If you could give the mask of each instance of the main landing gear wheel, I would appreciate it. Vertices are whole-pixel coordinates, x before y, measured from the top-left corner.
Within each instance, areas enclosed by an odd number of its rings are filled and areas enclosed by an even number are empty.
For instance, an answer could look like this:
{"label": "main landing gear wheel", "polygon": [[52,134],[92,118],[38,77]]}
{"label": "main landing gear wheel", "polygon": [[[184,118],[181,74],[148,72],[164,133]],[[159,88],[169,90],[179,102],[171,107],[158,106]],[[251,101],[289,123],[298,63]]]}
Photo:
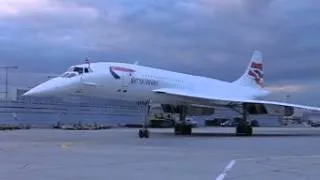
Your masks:
{"label": "main landing gear wheel", "polygon": [[236,135],[239,136],[252,136],[253,130],[252,126],[251,125],[243,124],[242,125],[238,125],[236,128]]}
{"label": "main landing gear wheel", "polygon": [[182,105],[178,108],[180,108],[179,117],[179,122],[176,122],[174,127],[174,131],[175,135],[191,135],[192,133],[192,125],[186,122],[186,117],[188,109],[188,107],[184,105]]}
{"label": "main landing gear wheel", "polygon": [[184,124],[176,124],[174,128],[174,131],[175,135],[191,135],[192,133],[192,125]]}
{"label": "main landing gear wheel", "polygon": [[237,127],[236,128],[236,135],[239,136],[252,136],[253,130],[252,125],[253,124],[249,122],[248,119],[247,105],[248,104],[244,103],[242,105],[242,113],[243,117],[242,118],[238,123]]}
{"label": "main landing gear wheel", "polygon": [[140,129],[138,134],[140,138],[149,138],[150,133],[148,129]]}

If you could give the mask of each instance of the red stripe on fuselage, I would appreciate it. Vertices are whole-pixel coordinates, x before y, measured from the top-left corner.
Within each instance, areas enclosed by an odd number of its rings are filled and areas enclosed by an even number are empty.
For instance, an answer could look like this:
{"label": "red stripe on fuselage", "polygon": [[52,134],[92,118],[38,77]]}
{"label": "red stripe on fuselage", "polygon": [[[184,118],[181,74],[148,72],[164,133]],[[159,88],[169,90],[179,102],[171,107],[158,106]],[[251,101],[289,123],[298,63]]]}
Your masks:
{"label": "red stripe on fuselage", "polygon": [[135,70],[128,68],[116,66],[112,66],[112,68],[111,66],[112,70],[120,71],[125,72],[135,72]]}

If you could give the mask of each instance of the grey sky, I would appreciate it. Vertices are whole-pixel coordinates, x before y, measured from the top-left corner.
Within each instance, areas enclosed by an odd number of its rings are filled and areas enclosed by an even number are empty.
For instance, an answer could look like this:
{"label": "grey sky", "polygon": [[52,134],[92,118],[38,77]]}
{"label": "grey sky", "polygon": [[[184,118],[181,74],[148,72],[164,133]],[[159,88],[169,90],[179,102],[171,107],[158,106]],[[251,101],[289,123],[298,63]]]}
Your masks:
{"label": "grey sky", "polygon": [[[318,88],[320,84],[317,79],[320,75],[319,47],[320,15],[320,2],[315,0],[185,0],[40,0],[1,0],[0,5],[0,64],[16,64],[20,66],[20,76],[25,77],[25,73],[35,72],[44,73],[62,73],[70,64],[82,63],[86,56],[93,61],[109,61],[132,62],[138,61],[145,65],[226,80],[233,80],[242,74],[254,49],[258,49],[264,53],[265,73],[265,82],[271,86],[285,86],[281,91],[292,93],[292,101],[307,104],[320,104],[314,96],[319,97]],[[18,75],[12,77],[15,84],[26,83],[26,78],[14,78]],[[275,98],[283,98],[283,94],[276,93]],[[33,74],[27,77],[38,76]],[[313,96],[312,100],[306,99]]]}

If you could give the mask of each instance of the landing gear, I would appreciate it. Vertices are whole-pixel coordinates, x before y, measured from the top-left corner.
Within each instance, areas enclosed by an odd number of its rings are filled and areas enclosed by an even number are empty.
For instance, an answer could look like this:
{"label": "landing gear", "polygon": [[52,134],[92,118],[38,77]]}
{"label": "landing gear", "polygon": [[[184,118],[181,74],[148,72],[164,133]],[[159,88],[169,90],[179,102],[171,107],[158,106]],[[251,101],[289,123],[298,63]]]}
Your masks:
{"label": "landing gear", "polygon": [[245,123],[237,125],[236,130],[236,135],[239,136],[252,136],[252,134],[253,130],[251,125],[247,123]]}
{"label": "landing gear", "polygon": [[150,109],[150,100],[148,100],[144,102],[138,102],[138,105],[143,105],[144,107],[144,121],[143,128],[138,130],[140,131],[138,133],[139,138],[149,138],[150,134],[150,131],[148,129],[148,124]]}
{"label": "landing gear", "polygon": [[175,135],[191,135],[192,133],[192,125],[187,123],[185,119],[186,119],[187,111],[187,106],[180,106],[180,113],[179,122],[177,123],[175,123],[174,130]]}
{"label": "landing gear", "polygon": [[140,138],[149,138],[149,135],[150,133],[148,129],[139,129],[139,133],[138,134]]}
{"label": "landing gear", "polygon": [[247,110],[245,102],[242,106],[242,112],[243,118],[241,120],[240,119],[236,128],[236,135],[239,136],[252,136],[252,133],[253,131],[251,123],[248,122],[248,117]]}
{"label": "landing gear", "polygon": [[185,123],[179,123],[175,125],[174,130],[175,135],[191,135],[192,133],[192,125],[189,125]]}

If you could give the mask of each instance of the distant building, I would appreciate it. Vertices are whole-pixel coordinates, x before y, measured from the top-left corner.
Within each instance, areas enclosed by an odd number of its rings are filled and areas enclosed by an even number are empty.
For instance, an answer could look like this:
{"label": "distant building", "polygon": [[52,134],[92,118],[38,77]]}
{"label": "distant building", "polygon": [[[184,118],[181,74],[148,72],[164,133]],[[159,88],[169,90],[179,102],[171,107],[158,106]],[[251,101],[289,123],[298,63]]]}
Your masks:
{"label": "distant building", "polygon": [[142,122],[143,118],[143,114],[141,109],[133,103],[131,103],[120,101],[114,101],[102,99],[77,96],[72,96],[61,98],[42,98],[22,96],[28,89],[20,88],[11,88],[6,99],[4,95],[0,97],[0,124],[28,124],[37,127],[47,127],[57,123],[58,122],[65,124],[72,124],[80,122],[89,124],[96,123],[105,125],[126,123],[131,122]]}

